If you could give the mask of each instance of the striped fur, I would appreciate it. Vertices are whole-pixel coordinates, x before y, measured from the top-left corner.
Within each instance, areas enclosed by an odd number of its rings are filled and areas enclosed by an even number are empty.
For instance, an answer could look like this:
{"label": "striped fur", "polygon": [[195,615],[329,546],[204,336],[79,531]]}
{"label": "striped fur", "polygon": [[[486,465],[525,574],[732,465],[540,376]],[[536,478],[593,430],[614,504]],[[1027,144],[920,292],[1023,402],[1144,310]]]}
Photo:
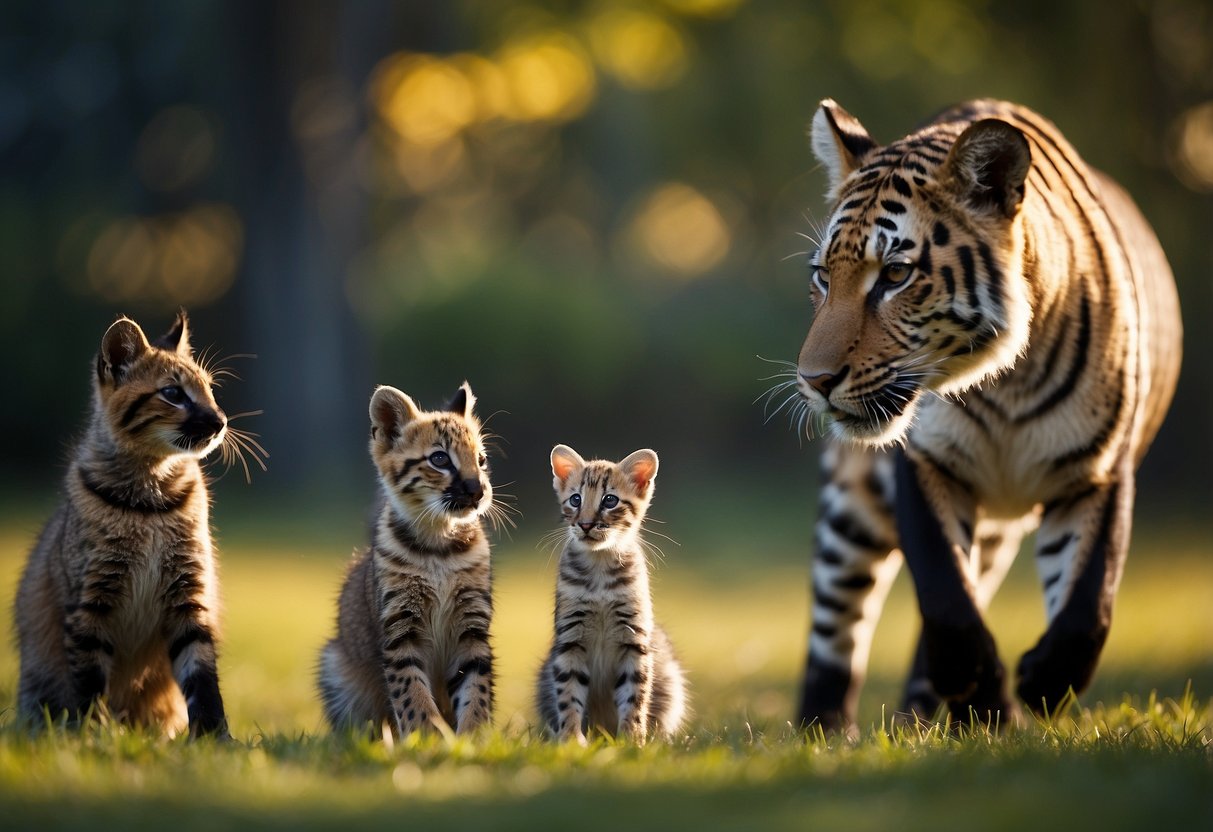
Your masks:
{"label": "striped fur", "polygon": [[92,410],[88,428],[75,450],[64,483],[63,499],[30,554],[16,596],[15,615],[20,654],[19,711],[26,719],[81,715],[96,701],[116,718],[174,735],[188,728],[191,734],[228,733],[216,666],[219,603],[216,564],[209,528],[207,486],[198,461],[223,444],[228,420],[213,398],[211,374],[192,359],[186,315],[183,311],[167,334],[151,344],[135,321],[121,317],[106,331],[95,364]]}
{"label": "striped fur", "polygon": [[813,569],[813,609],[801,718],[835,728],[852,725],[872,635],[889,584],[904,557],[914,578],[924,629],[906,691],[905,711],[929,717],[943,699],[954,718],[1012,719],[1016,712],[983,614],[1026,534],[1039,527],[1035,545],[1048,622],[1043,636],[1019,663],[1016,693],[1032,710],[1048,710],[1090,681],[1110,625],[1113,601],[1128,546],[1135,471],[1169,407],[1179,370],[1181,326],[1173,278],[1154,233],[1122,188],[1084,163],[1051,122],[1022,107],[998,101],[975,101],[946,111],[904,139],[879,147],[854,118],[827,99],[812,122],[812,146],[829,173],[833,210],[810,265],[816,314],[801,351],[796,382],[808,408],[827,419],[840,443],[826,452]]}
{"label": "striped fur", "polygon": [[617,464],[601,460],[585,461],[572,449],[558,444],[551,453],[554,487],[562,509],[565,544],[560,560],[555,602],[553,646],[538,675],[537,708],[547,729],[558,738],[586,744],[586,732],[596,729],[643,743],[650,734],[668,738],[680,728],[686,712],[685,680],[666,634],[654,620],[641,527],[652,495],[659,457],[652,450],[637,451]]}
{"label": "striped fur", "polygon": [[490,549],[480,518],[492,506],[493,494],[479,422],[473,414],[475,399],[466,382],[445,410],[424,413],[403,393],[388,386],[377,388],[370,405],[371,429],[370,449],[386,497],[368,550],[353,559],[339,597],[336,636],[322,649],[317,682],[326,718],[334,729],[385,724],[398,736],[446,725],[463,734],[491,721],[493,702],[493,656],[488,639],[492,613]]}

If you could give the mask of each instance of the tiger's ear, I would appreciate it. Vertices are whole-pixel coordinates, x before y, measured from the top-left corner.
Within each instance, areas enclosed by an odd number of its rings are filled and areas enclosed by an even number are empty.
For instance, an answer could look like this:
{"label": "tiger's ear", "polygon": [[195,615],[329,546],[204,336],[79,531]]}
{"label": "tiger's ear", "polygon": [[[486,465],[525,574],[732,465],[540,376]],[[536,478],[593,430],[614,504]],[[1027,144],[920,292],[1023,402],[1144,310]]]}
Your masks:
{"label": "tiger's ear", "polygon": [[571,474],[582,469],[585,464],[584,459],[572,448],[563,444],[559,444],[551,450],[551,465],[554,477],[554,487],[558,489],[566,483]]}
{"label": "tiger's ear", "polygon": [[389,449],[400,437],[406,425],[417,418],[419,411],[413,399],[392,386],[378,386],[371,399],[369,410],[371,422],[371,433],[372,443],[381,450]]}
{"label": "tiger's ear", "polygon": [[123,315],[106,330],[102,340],[97,369],[99,381],[112,380],[115,384],[121,381],[132,364],[150,348],[147,338],[137,323]]}
{"label": "tiger's ear", "polygon": [[619,463],[619,466],[632,482],[641,495],[646,494],[657,472],[659,461],[657,453],[650,449],[642,449],[631,454]]}
{"label": "tiger's ear", "polygon": [[470,387],[469,383],[465,380],[446,407],[447,411],[457,413],[466,418],[470,418],[472,414],[476,401],[476,399]]}
{"label": "tiger's ear", "polygon": [[984,119],[969,126],[957,139],[944,164],[941,179],[949,184],[957,195],[977,209],[995,209],[1009,219],[1015,216],[1024,197],[1024,185],[1031,163],[1031,149],[1022,131],[1000,119]]}
{"label": "tiger's ear", "polygon": [[831,99],[822,100],[811,122],[810,133],[811,147],[816,158],[826,169],[829,181],[827,199],[831,203],[836,200],[838,188],[844,179],[861,165],[865,156],[878,146],[857,119]]}
{"label": "tiger's ear", "polygon": [[151,343],[158,348],[173,351],[182,356],[188,356],[192,353],[189,341],[189,328],[188,319],[185,309],[181,308],[178,312],[175,321],[168,331]]}

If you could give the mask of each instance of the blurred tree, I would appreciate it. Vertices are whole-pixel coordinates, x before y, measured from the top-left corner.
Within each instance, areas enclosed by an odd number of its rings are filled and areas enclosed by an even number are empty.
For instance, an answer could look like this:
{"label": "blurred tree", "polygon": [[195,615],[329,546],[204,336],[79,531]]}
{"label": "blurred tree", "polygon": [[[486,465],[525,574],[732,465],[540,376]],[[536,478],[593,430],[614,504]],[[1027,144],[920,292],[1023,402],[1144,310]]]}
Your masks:
{"label": "blurred tree", "polygon": [[271,453],[270,472],[240,496],[362,501],[371,484],[365,460],[365,404],[374,383],[392,383],[435,405],[468,377],[505,442],[497,473],[540,518],[547,503],[546,450],[557,440],[609,456],[651,444],[663,453],[663,487],[696,519],[736,500],[784,509],[778,521],[791,539],[807,538],[808,519],[785,509],[809,504],[810,455],[753,401],[769,383],[761,360],[794,357],[809,322],[801,234],[825,209],[803,132],[818,99],[831,95],[862,119],[875,136],[892,139],[947,103],[984,94],[1022,101],[1054,119],[1090,161],[1124,182],[1156,226],[1181,284],[1188,357],[1175,407],[1140,479],[1143,510],[1186,512],[1206,529],[1213,495],[1213,379],[1201,363],[1213,307],[1213,12],[1205,0],[1159,0],[1152,3],[835,0],[811,5],[791,0],[685,0],[499,3],[273,2],[99,4],[19,0],[0,7],[0,295],[0,348],[38,359],[10,363],[9,386],[21,404],[1,410],[5,435],[29,438],[5,450],[4,485],[52,479],[51,452],[74,429],[87,392],[85,367],[105,322],[121,310],[161,325],[178,302],[191,305],[202,338],[257,361],[234,360],[245,381],[222,392],[229,410],[266,410],[253,421]]}

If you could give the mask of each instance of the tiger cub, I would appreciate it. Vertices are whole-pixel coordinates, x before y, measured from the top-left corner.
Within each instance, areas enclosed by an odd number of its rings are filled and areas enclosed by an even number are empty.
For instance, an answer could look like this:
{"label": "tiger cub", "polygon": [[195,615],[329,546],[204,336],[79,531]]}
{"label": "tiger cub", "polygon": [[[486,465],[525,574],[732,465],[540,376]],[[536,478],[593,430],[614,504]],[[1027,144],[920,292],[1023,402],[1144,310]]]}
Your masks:
{"label": "tiger cub", "polygon": [[95,363],[92,408],[88,428],[74,452],[65,480],[63,499],[29,555],[15,599],[15,616],[20,656],[18,711],[32,721],[43,714],[80,716],[98,699],[118,719],[175,735],[188,727],[191,735],[228,733],[216,666],[219,603],[216,561],[209,530],[207,485],[198,462],[230,438],[227,417],[213,398],[211,373],[192,358],[186,314],[182,310],[168,332],[151,343],[137,323],[122,316],[105,331]]}
{"label": "tiger cub", "polygon": [[428,728],[451,726],[461,734],[490,722],[494,696],[489,630],[492,616],[490,548],[482,526],[482,515],[491,510],[493,496],[480,424],[473,414],[475,399],[466,381],[443,411],[421,411],[410,397],[390,386],[379,386],[370,401],[370,453],[379,473],[385,499],[374,531],[370,549],[356,557],[349,569],[338,601],[337,635],[324,646],[320,658],[318,684],[325,715],[333,729],[385,722],[399,737]]}
{"label": "tiger cub", "polygon": [[687,711],[684,674],[665,633],[654,621],[641,528],[651,496],[659,459],[653,450],[638,450],[618,463],[600,460],[585,461],[569,446],[557,445],[550,454],[555,490],[560,502],[567,540],[560,559],[554,618],[555,634],[550,654],[540,670],[537,687],[538,710],[547,728],[558,738],[586,745],[586,732],[596,728],[643,743],[650,732],[667,738],[678,730]]}

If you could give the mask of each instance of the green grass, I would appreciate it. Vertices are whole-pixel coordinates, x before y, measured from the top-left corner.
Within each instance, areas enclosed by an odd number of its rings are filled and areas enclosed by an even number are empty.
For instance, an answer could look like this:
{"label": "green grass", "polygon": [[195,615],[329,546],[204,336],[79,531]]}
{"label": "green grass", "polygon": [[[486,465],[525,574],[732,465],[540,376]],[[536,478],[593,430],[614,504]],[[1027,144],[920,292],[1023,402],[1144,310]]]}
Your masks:
{"label": "green grass", "polygon": [[[292,828],[371,828],[399,822],[418,828],[544,829],[565,822],[584,828],[832,829],[1207,828],[1213,823],[1213,699],[1213,615],[1213,558],[1205,541],[1140,533],[1122,585],[1113,629],[1097,679],[1082,700],[1053,719],[998,736],[886,728],[917,629],[907,580],[901,576],[878,632],[857,740],[806,736],[790,730],[807,621],[806,572],[798,552],[721,542],[717,552],[667,546],[668,563],[655,574],[656,607],[689,669],[696,711],[687,736],[671,746],[625,747],[600,740],[589,749],[556,746],[538,738],[532,727],[531,683],[549,636],[554,563],[520,538],[497,549],[498,710],[496,730],[471,739],[431,738],[394,745],[326,733],[311,683],[317,649],[332,629],[333,602],[345,558],[356,541],[283,543],[274,529],[242,529],[222,537],[226,622],[221,677],[236,743],[167,741],[104,725],[32,736],[12,724],[17,667],[11,644],[0,646],[0,812],[5,828]],[[1038,637],[1044,616],[1028,558],[1022,558],[991,609],[991,626],[1010,665]],[[0,528],[0,596],[8,601],[34,530],[11,524]]]}

